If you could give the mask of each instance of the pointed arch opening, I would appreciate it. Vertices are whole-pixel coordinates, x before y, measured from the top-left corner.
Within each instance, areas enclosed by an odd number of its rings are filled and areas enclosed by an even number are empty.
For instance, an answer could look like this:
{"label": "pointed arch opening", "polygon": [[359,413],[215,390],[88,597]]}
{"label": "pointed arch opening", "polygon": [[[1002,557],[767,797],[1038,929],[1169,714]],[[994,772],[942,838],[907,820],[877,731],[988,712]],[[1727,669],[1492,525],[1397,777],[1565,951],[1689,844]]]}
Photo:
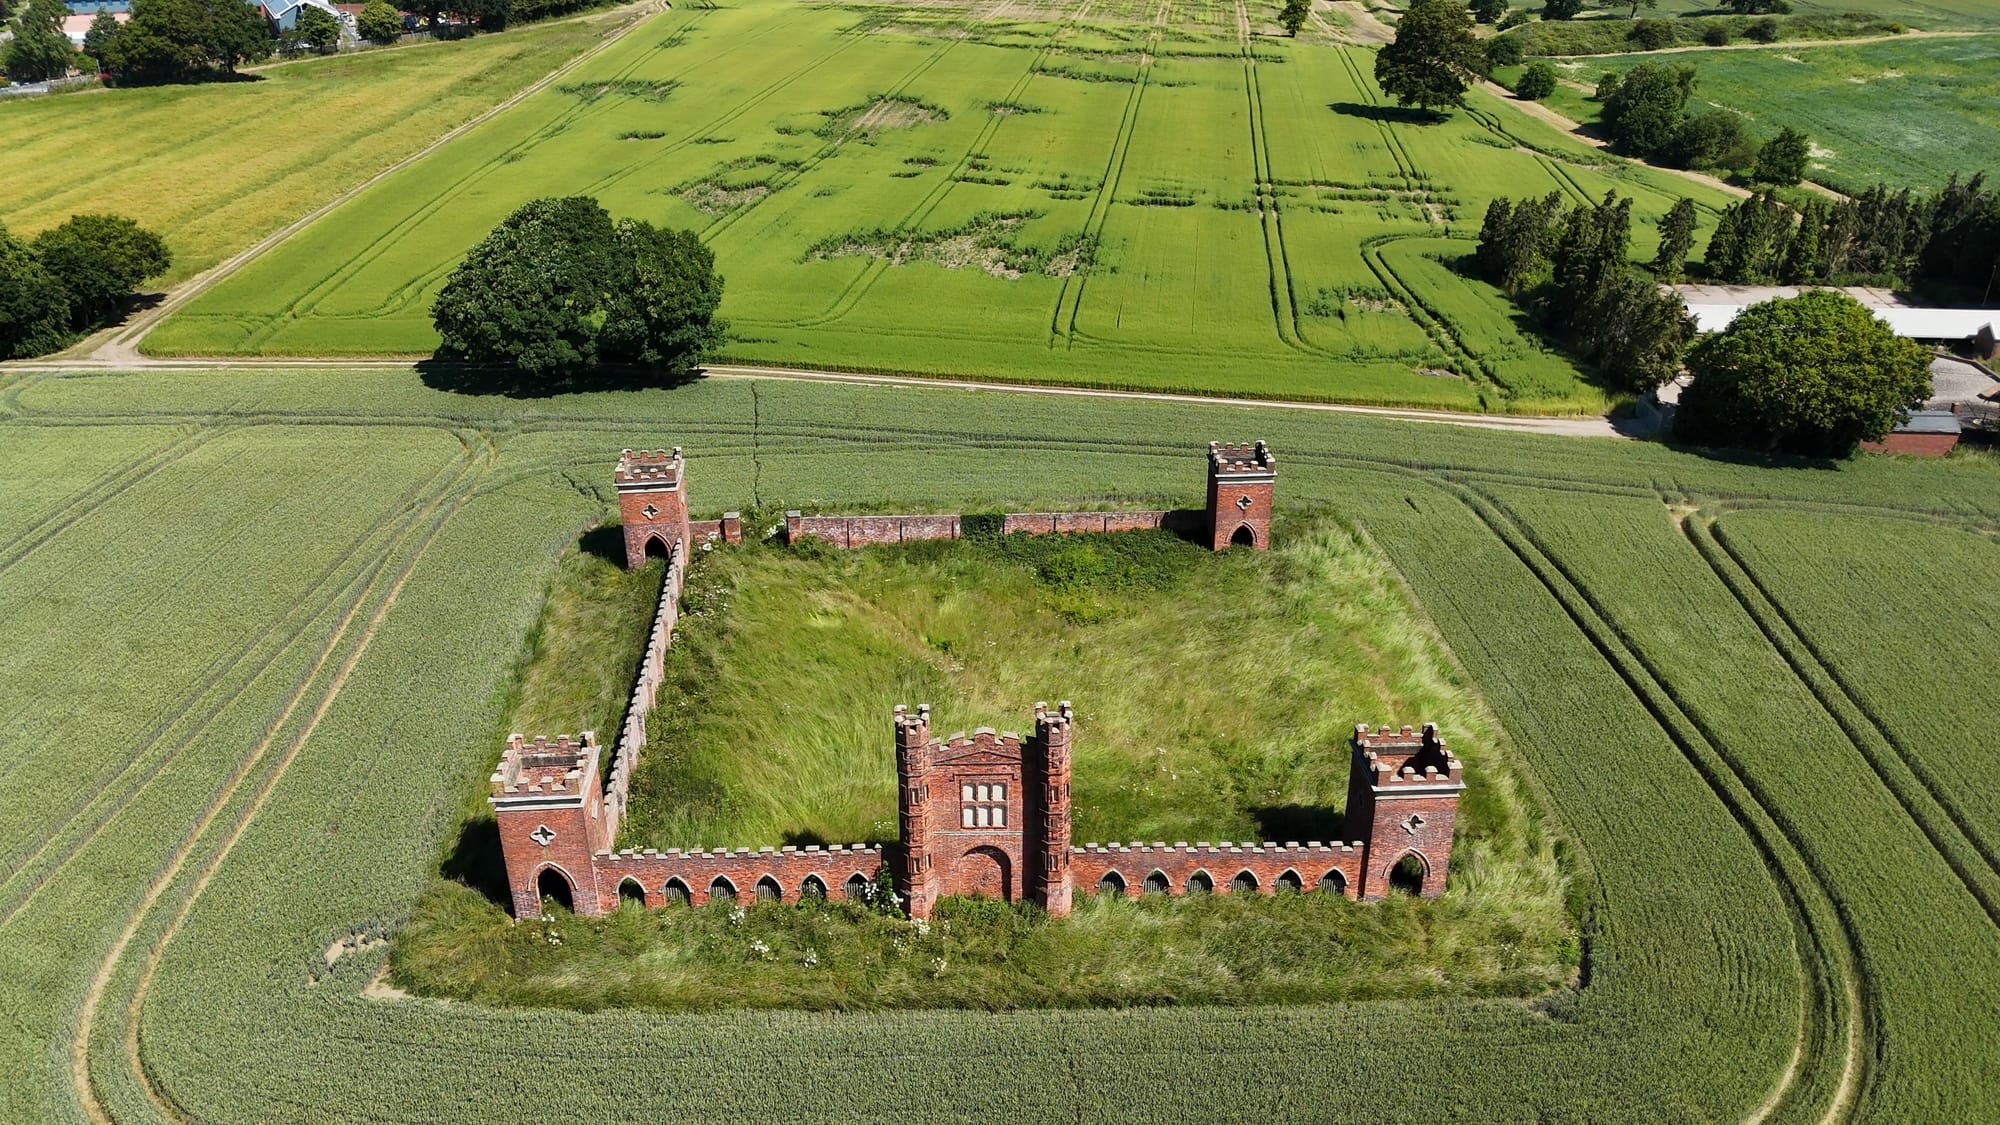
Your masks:
{"label": "pointed arch opening", "polygon": [[737,890],[734,884],[725,876],[718,875],[710,884],[708,890],[708,903],[713,904],[723,902],[735,903],[737,896]]}
{"label": "pointed arch opening", "polygon": [[672,877],[663,886],[662,893],[666,904],[672,906],[688,906],[692,900],[691,891],[687,884],[677,877]]}
{"label": "pointed arch opening", "polygon": [[783,897],[781,888],[773,877],[765,875],[754,885],[754,894],[757,902],[781,902]]}
{"label": "pointed arch opening", "polygon": [[1111,870],[1104,873],[1097,883],[1095,893],[1101,896],[1122,897],[1126,894],[1126,883],[1121,874],[1115,870]]}
{"label": "pointed arch opening", "polygon": [[1156,869],[1144,879],[1142,893],[1146,895],[1165,894],[1170,894],[1170,881],[1163,871]]}
{"label": "pointed arch opening", "polygon": [[1427,863],[1419,853],[1410,852],[1400,858],[1389,872],[1389,886],[1392,891],[1415,895],[1420,895],[1424,892],[1429,876]]}
{"label": "pointed arch opening", "polygon": [[553,867],[547,867],[540,872],[536,880],[537,893],[545,915],[552,906],[567,912],[574,912],[574,896],[571,882],[564,873]]}
{"label": "pointed arch opening", "polygon": [[1288,869],[1279,875],[1274,885],[1274,890],[1278,893],[1300,893],[1303,889],[1303,882],[1299,874],[1294,870]]}
{"label": "pointed arch opening", "polygon": [[1254,547],[1256,543],[1256,533],[1249,524],[1245,523],[1240,525],[1230,536],[1230,546],[1247,546]]}
{"label": "pointed arch opening", "polygon": [[807,875],[802,883],[800,890],[801,901],[814,902],[824,902],[828,897],[828,889],[823,880],[817,875]]}
{"label": "pointed arch opening", "polygon": [[1318,891],[1346,897],[1347,889],[1347,880],[1343,872],[1337,869],[1332,869],[1322,875],[1318,882]]}
{"label": "pointed arch opening", "polygon": [[1259,882],[1255,874],[1247,869],[1238,872],[1232,879],[1230,885],[1230,893],[1235,894],[1255,894],[1259,889]]}
{"label": "pointed arch opening", "polygon": [[622,907],[629,903],[642,908],[648,905],[645,889],[637,878],[628,876],[621,880],[618,886],[619,905]]}
{"label": "pointed arch opening", "polygon": [[666,540],[661,536],[656,534],[648,536],[644,546],[644,555],[648,558],[657,558],[664,559],[668,557],[670,552]]}
{"label": "pointed arch opening", "polygon": [[1187,880],[1186,893],[1191,894],[1209,894],[1214,892],[1214,880],[1206,871],[1198,871]]}
{"label": "pointed arch opening", "polygon": [[866,902],[870,881],[864,874],[857,872],[850,875],[843,884],[843,895],[846,901],[861,903]]}

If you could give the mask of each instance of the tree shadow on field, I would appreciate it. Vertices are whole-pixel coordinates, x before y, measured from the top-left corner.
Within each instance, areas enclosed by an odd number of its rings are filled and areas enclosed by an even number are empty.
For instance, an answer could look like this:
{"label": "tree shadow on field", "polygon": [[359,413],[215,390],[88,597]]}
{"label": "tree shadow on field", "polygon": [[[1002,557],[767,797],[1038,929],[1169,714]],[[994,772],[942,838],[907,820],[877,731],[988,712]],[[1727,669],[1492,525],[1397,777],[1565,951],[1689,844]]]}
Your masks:
{"label": "tree shadow on field", "polygon": [[419,361],[415,366],[423,383],[430,388],[451,393],[478,396],[501,396],[519,399],[538,399],[567,394],[679,388],[698,381],[706,374],[699,368],[676,373],[643,368],[601,367],[563,376],[536,376],[511,367],[485,366],[434,357]]}
{"label": "tree shadow on field", "polygon": [[1371,105],[1349,102],[1338,102],[1327,105],[1329,109],[1340,114],[1378,122],[1424,125],[1440,124],[1449,120],[1449,115],[1444,112],[1414,107]]}
{"label": "tree shadow on field", "polygon": [[445,878],[464,883],[501,907],[511,907],[511,895],[496,820],[489,815],[467,820],[461,825],[459,837],[441,867],[441,873]]}
{"label": "tree shadow on field", "polygon": [[1341,811],[1328,806],[1278,805],[1255,807],[1249,810],[1258,827],[1261,840],[1285,843],[1317,842],[1326,843],[1342,842],[1346,819]]}

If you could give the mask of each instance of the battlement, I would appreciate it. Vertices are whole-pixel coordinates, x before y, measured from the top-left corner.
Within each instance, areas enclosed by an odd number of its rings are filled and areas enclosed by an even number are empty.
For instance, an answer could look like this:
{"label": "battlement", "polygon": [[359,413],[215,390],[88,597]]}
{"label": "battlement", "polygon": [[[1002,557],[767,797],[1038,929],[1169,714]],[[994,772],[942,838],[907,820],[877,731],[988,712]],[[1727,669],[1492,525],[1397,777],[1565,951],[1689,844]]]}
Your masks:
{"label": "battlement", "polygon": [[1270,480],[1275,476],[1275,463],[1266,441],[1258,440],[1253,443],[1226,443],[1210,441],[1209,446],[1210,474],[1216,477],[1226,477],[1235,481]]}
{"label": "battlement", "polygon": [[682,447],[674,447],[670,450],[622,450],[614,475],[618,489],[672,490],[680,488],[685,464]]}
{"label": "battlement", "polygon": [[1423,785],[1463,787],[1462,764],[1446,746],[1433,723],[1426,723],[1420,731],[1406,724],[1397,731],[1385,726],[1372,731],[1365,723],[1357,725],[1354,740],[1358,766],[1365,771],[1370,784],[1378,787]]}
{"label": "battlement", "polygon": [[1073,723],[1073,709],[1070,701],[1064,700],[1058,704],[1056,711],[1051,712],[1046,701],[1038,701],[1034,706],[1034,714],[1037,734],[1045,738],[1054,737],[1066,740]]}
{"label": "battlement", "polygon": [[552,741],[546,736],[538,736],[530,742],[517,732],[510,737],[497,767],[489,779],[489,800],[496,802],[567,797],[583,799],[595,777],[598,758],[598,746],[593,732],[585,731],[573,741],[569,735],[559,735]]}
{"label": "battlement", "polygon": [[[683,449],[667,450],[622,450],[615,475],[628,567],[639,568],[654,553],[667,560],[662,592],[617,736],[603,763],[594,734],[510,739],[488,783],[516,918],[539,917],[545,899],[571,904],[578,913],[603,914],[632,899],[648,905],[802,900],[836,895],[880,903],[879,873],[887,869],[911,918],[926,918],[942,895],[967,895],[1037,903],[1054,916],[1068,915],[1076,888],[1095,894],[1325,891],[1368,901],[1395,887],[1434,898],[1445,886],[1463,769],[1434,728],[1355,728],[1343,832],[1354,842],[1073,844],[1072,773],[1076,715],[1070,702],[1035,702],[1028,735],[984,726],[935,738],[930,705],[894,708],[900,836],[896,843],[744,848],[614,850],[676,625],[691,550],[742,541],[740,516],[690,523]],[[1078,534],[1162,528],[1192,535],[1205,528],[1212,549],[1269,549],[1276,464],[1267,443],[1209,443],[1206,510],[1011,514],[1001,518],[1001,533]],[[958,538],[966,529],[960,515],[806,516],[792,510],[784,522],[788,543],[812,536],[841,547]]]}

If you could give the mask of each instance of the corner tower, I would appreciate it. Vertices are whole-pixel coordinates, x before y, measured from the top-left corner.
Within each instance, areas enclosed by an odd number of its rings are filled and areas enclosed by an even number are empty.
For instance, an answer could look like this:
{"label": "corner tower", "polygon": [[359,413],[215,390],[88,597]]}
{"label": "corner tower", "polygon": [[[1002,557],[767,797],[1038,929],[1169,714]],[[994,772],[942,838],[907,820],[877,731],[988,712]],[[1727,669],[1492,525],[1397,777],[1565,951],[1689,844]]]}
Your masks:
{"label": "corner tower", "polygon": [[1236,545],[1246,545],[1258,550],[1268,550],[1275,478],[1275,464],[1266,442],[1259,440],[1252,444],[1209,443],[1207,512],[1212,550],[1219,552]]}
{"label": "corner tower", "polygon": [[565,900],[576,914],[601,914],[592,856],[609,848],[603,819],[598,746],[592,733],[584,732],[574,741],[569,737],[525,739],[519,734],[512,735],[489,782],[489,802],[494,810],[516,919],[540,917],[543,897]]}
{"label": "corner tower", "polygon": [[1348,840],[1366,842],[1358,897],[1364,901],[1380,900],[1393,888],[1411,891],[1429,899],[1441,895],[1446,884],[1458,802],[1465,787],[1461,762],[1446,747],[1434,723],[1426,723],[1420,732],[1405,724],[1398,732],[1385,727],[1372,732],[1365,723],[1356,727],[1345,821]]}
{"label": "corner tower", "polygon": [[689,536],[684,484],[684,458],[680,446],[669,451],[622,450],[615,474],[628,570],[643,566],[650,546],[656,542],[664,554],[685,546]]}

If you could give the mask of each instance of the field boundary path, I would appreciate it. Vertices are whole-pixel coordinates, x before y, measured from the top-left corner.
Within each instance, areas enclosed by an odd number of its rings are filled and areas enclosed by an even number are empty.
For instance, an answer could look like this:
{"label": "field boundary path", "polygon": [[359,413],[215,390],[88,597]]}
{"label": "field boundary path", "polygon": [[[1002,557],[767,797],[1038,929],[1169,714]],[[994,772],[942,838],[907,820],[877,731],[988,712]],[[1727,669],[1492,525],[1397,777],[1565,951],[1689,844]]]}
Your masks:
{"label": "field boundary path", "polygon": [[611,47],[639,25],[668,6],[661,0],[651,0],[630,9],[613,9],[628,17],[606,34],[600,42],[528,86],[492,106],[269,235],[168,292],[160,302],[137,313],[121,325],[89,338],[68,353],[79,359],[102,360],[133,366],[143,365],[140,343],[165,317],[236,272],[251,261],[374,186],[542,90],[577,67]]}
{"label": "field boundary path", "polygon": [[[1164,391],[1144,391],[983,380],[938,376],[861,373],[794,367],[719,363],[703,367],[703,376],[712,379],[796,381],[1028,394],[1361,415],[1388,419],[1567,437],[1641,438],[1649,432],[1641,426],[1615,422],[1605,415],[1543,416],[1452,412],[1416,408],[1226,396]],[[267,371],[288,369],[351,370],[411,369],[416,359],[155,359],[138,355],[127,361],[101,357],[69,361],[17,361],[0,366],[0,371],[53,374],[95,370]]]}
{"label": "field boundary path", "polygon": [[1717,46],[1704,44],[1677,46],[1642,52],[1610,52],[1576,55],[1536,56],[1562,60],[1575,59],[1622,58],[1638,55],[1646,56],[1685,53],[1739,50],[1804,49],[1863,45],[1886,42],[1922,39],[1975,37],[2000,34],[1991,30],[1940,30],[1936,31],[1908,31],[1898,34],[1888,34],[1842,39],[1807,40],[1781,40],[1769,43],[1739,42]]}

